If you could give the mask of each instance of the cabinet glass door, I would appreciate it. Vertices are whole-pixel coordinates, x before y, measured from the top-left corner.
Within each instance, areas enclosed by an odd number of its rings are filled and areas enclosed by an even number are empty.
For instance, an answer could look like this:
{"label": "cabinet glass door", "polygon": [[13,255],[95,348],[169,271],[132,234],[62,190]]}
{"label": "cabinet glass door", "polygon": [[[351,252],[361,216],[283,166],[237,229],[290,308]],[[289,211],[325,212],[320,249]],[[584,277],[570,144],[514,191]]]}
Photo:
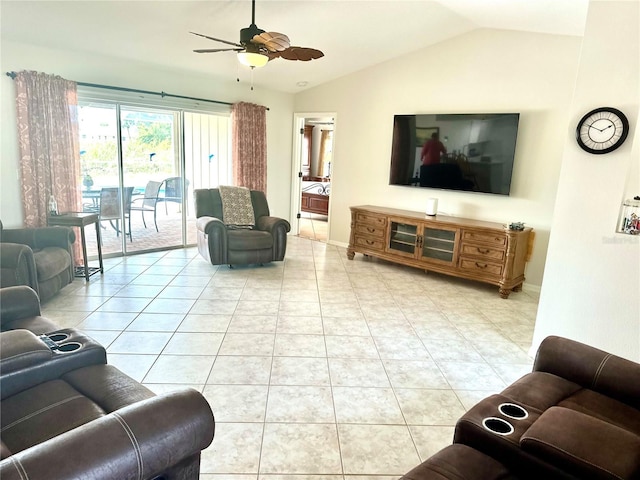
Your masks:
{"label": "cabinet glass door", "polygon": [[388,249],[396,253],[404,253],[414,257],[416,252],[417,234],[418,229],[417,225],[395,222],[391,221],[390,228],[391,228]]}
{"label": "cabinet glass door", "polygon": [[456,230],[451,230],[428,228],[424,228],[423,234],[422,255],[423,258],[431,259],[448,263],[452,263],[454,258]]}

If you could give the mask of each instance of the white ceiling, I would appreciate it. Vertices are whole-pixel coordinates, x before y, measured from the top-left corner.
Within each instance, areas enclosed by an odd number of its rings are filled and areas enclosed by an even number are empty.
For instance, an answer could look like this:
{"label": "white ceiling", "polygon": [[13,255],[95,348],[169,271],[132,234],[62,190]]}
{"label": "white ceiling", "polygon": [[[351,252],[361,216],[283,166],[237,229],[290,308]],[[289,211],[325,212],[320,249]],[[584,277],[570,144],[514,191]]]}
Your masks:
{"label": "white ceiling", "polygon": [[[264,30],[286,33],[294,45],[317,48],[325,52],[325,57],[311,62],[296,62],[276,59],[254,73],[255,86],[287,92],[297,92],[479,28],[491,28],[582,36],[589,0],[362,0],[342,1],[334,0],[296,1],[256,0],[256,24]],[[233,52],[197,54],[191,51],[198,48],[225,48],[222,44],[191,35],[189,30],[237,42],[240,29],[251,24],[251,4],[250,0],[198,1],[177,0],[169,1],[60,1],[0,0],[1,39],[62,49],[119,57],[162,67],[202,73],[233,80],[239,75],[242,81],[249,81],[250,75],[245,67],[239,68]],[[298,82],[307,82],[306,86],[298,86]]]}

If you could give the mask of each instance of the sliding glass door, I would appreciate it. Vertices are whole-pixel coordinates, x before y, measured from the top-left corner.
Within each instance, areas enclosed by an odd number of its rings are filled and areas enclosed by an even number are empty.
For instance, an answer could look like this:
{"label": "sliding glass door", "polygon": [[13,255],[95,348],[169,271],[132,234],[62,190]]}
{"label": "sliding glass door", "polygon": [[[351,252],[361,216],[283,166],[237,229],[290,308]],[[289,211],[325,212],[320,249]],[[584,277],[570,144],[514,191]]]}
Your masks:
{"label": "sliding glass door", "polygon": [[[231,174],[230,122],[228,115],[185,111],[173,109],[112,103],[81,102],[79,117],[80,123],[81,166],[83,177],[83,209],[100,214],[104,254],[123,254],[179,247],[196,244],[195,214],[193,191],[197,188],[215,187],[221,184],[230,184]],[[97,246],[88,245],[90,256]]]}

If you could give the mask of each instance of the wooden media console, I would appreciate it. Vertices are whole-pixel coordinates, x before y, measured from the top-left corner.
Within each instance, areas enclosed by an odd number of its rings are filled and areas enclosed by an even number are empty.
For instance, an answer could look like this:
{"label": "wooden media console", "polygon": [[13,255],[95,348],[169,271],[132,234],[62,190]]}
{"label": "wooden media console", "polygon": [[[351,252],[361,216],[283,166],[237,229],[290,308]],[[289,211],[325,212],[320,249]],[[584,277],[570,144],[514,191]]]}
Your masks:
{"label": "wooden media console", "polygon": [[531,249],[529,244],[533,239],[532,229],[512,230],[502,224],[441,215],[427,216],[423,213],[369,205],[351,207],[351,231],[347,256],[351,261],[357,252],[397,263],[454,276],[496,285],[502,298],[507,298],[511,292],[520,290],[525,279],[524,270]]}

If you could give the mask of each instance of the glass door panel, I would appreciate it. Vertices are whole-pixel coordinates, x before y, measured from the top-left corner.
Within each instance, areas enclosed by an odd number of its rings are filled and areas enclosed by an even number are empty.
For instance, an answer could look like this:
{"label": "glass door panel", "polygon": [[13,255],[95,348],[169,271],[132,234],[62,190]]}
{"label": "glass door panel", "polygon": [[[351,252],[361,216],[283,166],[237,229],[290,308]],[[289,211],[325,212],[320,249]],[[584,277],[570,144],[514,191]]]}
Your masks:
{"label": "glass door panel", "polygon": [[456,230],[439,229],[433,228],[424,228],[423,236],[422,257],[447,263],[452,263],[454,258]]}
{"label": "glass door panel", "polygon": [[390,234],[388,249],[398,254],[404,254],[410,256],[415,256],[417,241],[417,235],[418,227],[415,225],[397,222],[391,222],[390,229],[391,229]]}
{"label": "glass door panel", "polygon": [[179,116],[178,112],[157,109],[122,106],[120,111],[123,167],[123,179],[124,193],[132,192],[130,203],[125,202],[125,222],[131,225],[130,241],[126,244],[126,252],[133,252],[183,246],[183,209],[185,208],[178,136],[179,126]]}
{"label": "glass door panel", "polygon": [[[79,105],[79,140],[81,165],[82,207],[83,211],[94,212],[101,216],[101,223],[102,251],[104,255],[113,254],[121,254],[123,250],[122,220],[120,213],[121,198],[118,153],[118,131],[117,110],[115,105],[88,103]],[[97,242],[91,235],[87,235],[87,254],[92,258],[97,257]]]}

